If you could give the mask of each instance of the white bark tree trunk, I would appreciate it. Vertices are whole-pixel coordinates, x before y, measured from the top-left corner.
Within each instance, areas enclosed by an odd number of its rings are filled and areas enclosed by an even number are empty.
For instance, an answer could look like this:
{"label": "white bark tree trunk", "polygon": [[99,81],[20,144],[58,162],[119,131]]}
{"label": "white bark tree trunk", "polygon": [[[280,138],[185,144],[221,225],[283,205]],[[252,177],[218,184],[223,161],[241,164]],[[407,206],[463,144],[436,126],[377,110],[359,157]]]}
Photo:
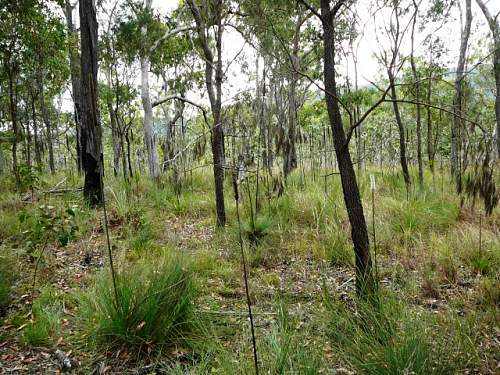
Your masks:
{"label": "white bark tree trunk", "polygon": [[159,169],[157,151],[153,131],[153,110],[149,90],[149,70],[150,62],[148,57],[141,57],[140,61],[141,71],[141,97],[144,113],[144,138],[148,159],[148,164],[150,176],[154,179],[159,178]]}

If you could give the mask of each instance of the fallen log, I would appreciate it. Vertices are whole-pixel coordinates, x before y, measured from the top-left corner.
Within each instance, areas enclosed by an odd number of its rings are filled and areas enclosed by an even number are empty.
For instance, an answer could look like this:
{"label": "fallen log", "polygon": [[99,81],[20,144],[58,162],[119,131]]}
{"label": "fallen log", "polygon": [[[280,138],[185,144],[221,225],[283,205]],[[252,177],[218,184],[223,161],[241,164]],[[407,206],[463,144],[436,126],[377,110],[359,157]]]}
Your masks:
{"label": "fallen log", "polygon": [[83,190],[83,188],[61,188],[59,189],[53,189],[41,191],[31,194],[31,193],[24,196],[21,200],[25,202],[32,200],[38,195],[38,196],[54,194],[56,195],[58,194],[62,194],[72,192],[78,192]]}

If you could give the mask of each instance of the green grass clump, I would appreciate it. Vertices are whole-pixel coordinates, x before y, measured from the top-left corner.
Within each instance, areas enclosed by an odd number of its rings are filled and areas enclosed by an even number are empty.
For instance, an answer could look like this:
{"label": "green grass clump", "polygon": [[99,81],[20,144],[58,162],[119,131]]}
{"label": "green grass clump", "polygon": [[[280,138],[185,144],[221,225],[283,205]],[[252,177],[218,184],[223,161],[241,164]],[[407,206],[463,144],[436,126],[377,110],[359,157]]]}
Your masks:
{"label": "green grass clump", "polygon": [[285,301],[279,301],[277,308],[277,318],[270,331],[261,342],[259,350],[261,357],[262,367],[263,373],[274,374],[315,374],[319,373],[321,363],[318,355],[309,348],[305,346],[305,338],[300,336],[296,329],[297,321],[289,315],[288,307]]}
{"label": "green grass clump", "polygon": [[12,285],[14,280],[13,273],[13,262],[9,256],[3,255],[0,258],[0,309],[6,307],[10,301],[10,297]]}
{"label": "green grass clump", "polygon": [[47,287],[43,289],[40,295],[35,301],[33,305],[33,320],[23,329],[23,339],[26,344],[34,347],[50,345],[60,332],[60,320],[62,308],[57,292],[52,288]]}
{"label": "green grass clump", "polygon": [[456,222],[458,215],[458,208],[454,203],[430,197],[422,197],[418,199],[406,201],[397,201],[387,202],[389,206],[388,212],[390,221],[395,232],[402,232],[404,234],[427,233],[430,229],[438,230],[446,228]]}
{"label": "green grass clump", "polygon": [[86,340],[92,339],[97,346],[114,347],[125,345],[130,348],[141,350],[154,345],[163,345],[167,346],[186,341],[193,327],[193,306],[194,288],[191,272],[184,261],[180,258],[167,254],[159,254],[156,258],[140,263],[122,271],[117,277],[118,307],[116,303],[112,281],[108,272],[102,274],[97,278],[94,288],[88,293],[80,296],[81,316],[82,329]]}
{"label": "green grass clump", "polygon": [[324,243],[326,256],[332,266],[350,266],[354,264],[354,252],[352,244],[348,235],[339,226],[333,226],[327,229],[325,235]]}
{"label": "green grass clump", "polygon": [[[331,333],[333,350],[339,353],[340,361],[358,373],[378,375],[395,374],[453,374],[460,373],[474,363],[469,354],[474,352],[469,346],[473,340],[463,340],[449,335],[460,334],[457,330],[437,323],[430,314],[418,313],[392,298],[382,297],[379,305],[359,302],[354,309],[343,304],[329,301],[328,305],[331,316]],[[450,354],[449,348],[452,341],[454,354]]]}
{"label": "green grass clump", "polygon": [[264,238],[268,233],[273,224],[273,222],[271,218],[267,216],[256,216],[253,220],[249,219],[248,221],[243,224],[243,230],[245,234],[249,241],[253,244],[258,244],[262,238]]}

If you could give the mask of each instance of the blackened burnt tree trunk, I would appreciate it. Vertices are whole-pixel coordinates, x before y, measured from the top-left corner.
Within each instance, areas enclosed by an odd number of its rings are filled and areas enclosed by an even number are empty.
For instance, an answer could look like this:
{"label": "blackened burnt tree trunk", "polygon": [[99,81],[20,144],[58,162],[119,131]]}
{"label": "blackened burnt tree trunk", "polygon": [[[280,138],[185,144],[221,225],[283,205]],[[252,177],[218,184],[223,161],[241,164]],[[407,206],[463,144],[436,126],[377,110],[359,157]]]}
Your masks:
{"label": "blackened burnt tree trunk", "polygon": [[332,8],[329,0],[321,0],[321,14],[323,30],[324,58],[324,74],[325,96],[336,156],[338,164],[345,203],[351,228],[351,235],[354,247],[356,263],[356,288],[359,296],[368,296],[374,288],[374,280],[372,272],[372,264],[370,253],[369,237],[359,190],[345,132],[337,94],[335,63],[335,15],[345,1],[341,0]]}
{"label": "blackened burnt tree trunk", "polygon": [[97,44],[98,40],[97,27],[96,12],[94,0],[80,0],[79,7],[80,18],[81,52],[81,126],[82,156],[83,168],[85,175],[84,192],[84,196],[91,205],[96,205],[102,203],[103,199],[102,180],[103,172],[102,167],[102,152],[101,129],[98,112],[97,91],[97,74],[98,70],[97,61]]}
{"label": "blackened burnt tree trunk", "polygon": [[205,62],[205,82],[211,106],[213,120],[213,124],[211,128],[211,144],[213,159],[213,167],[215,186],[216,209],[217,215],[217,225],[223,227],[226,221],[224,199],[224,136],[222,123],[221,102],[221,94],[223,74],[222,63],[222,35],[223,31],[222,20],[222,0],[216,0],[213,8],[215,13],[211,17],[215,31],[215,44],[217,59],[216,61],[214,57],[208,35],[208,31],[212,26],[206,22],[200,9],[194,0],[186,0],[196,24],[196,30],[199,42],[202,49]]}

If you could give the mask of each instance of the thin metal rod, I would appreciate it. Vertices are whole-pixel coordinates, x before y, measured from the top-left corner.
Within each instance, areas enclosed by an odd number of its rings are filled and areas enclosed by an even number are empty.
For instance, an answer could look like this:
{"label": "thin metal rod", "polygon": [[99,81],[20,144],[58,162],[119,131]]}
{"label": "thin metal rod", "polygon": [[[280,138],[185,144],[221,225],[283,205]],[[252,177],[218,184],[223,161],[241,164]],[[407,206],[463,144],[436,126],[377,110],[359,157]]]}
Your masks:
{"label": "thin metal rod", "polygon": [[244,249],[240,216],[239,207],[239,199],[237,177],[237,172],[233,176],[233,185],[236,205],[236,209],[238,225],[238,230],[240,247],[243,267],[243,273],[245,286],[245,290],[247,302],[252,338],[253,351],[255,370],[256,375],[260,374],[259,373],[258,366],[258,359],[256,342],[251,303],[249,292],[247,270]]}

